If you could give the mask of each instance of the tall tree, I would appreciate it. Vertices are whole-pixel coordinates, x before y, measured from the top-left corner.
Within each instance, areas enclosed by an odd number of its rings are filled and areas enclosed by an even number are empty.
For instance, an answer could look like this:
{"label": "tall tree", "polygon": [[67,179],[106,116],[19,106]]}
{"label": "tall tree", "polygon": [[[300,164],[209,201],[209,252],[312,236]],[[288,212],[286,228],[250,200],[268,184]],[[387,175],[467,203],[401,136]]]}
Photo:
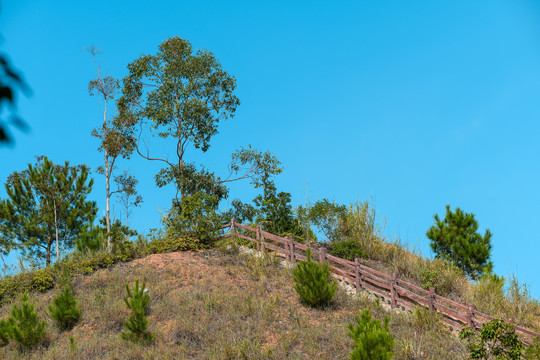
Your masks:
{"label": "tall tree", "polygon": [[485,272],[491,272],[493,265],[490,259],[491,243],[490,241],[492,234],[487,228],[483,236],[478,233],[479,226],[474,214],[464,212],[458,207],[454,212],[450,210],[450,206],[446,204],[446,211],[445,218],[441,220],[437,214],[434,215],[435,223],[427,232],[426,235],[431,241],[430,245],[435,254],[436,258],[444,259],[456,265],[473,279],[477,279]]}
{"label": "tall tree", "polygon": [[[185,196],[189,185],[185,183],[199,174],[193,165],[185,163],[185,153],[189,145],[206,152],[210,146],[210,140],[218,131],[218,123],[233,116],[240,102],[234,94],[236,79],[223,70],[212,52],[201,50],[194,52],[189,41],[176,37],[168,39],[160,45],[156,55],[143,55],[128,65],[129,74],[123,79],[122,95],[118,100],[119,119],[125,127],[131,130],[133,139],[137,139],[135,149],[143,157],[149,160],[161,161],[166,165],[155,178],[159,187],[174,182],[181,196]],[[160,137],[173,140],[175,145],[176,160],[169,160],[166,156],[150,155],[149,149],[144,153],[141,148],[139,129],[147,127]],[[204,173],[205,178],[212,178],[213,174]]]}
{"label": "tall tree", "polygon": [[[111,233],[110,198],[115,193],[132,192],[136,189],[126,186],[119,191],[111,191],[111,180],[115,167],[115,163],[119,157],[125,158],[129,158],[133,148],[132,144],[128,137],[123,134],[125,128],[116,126],[118,122],[111,121],[108,113],[109,107],[109,101],[113,101],[120,87],[118,80],[110,76],[103,76],[96,59],[99,52],[94,46],[86,49],[92,56],[97,74],[96,79],[89,82],[88,89],[91,96],[98,96],[102,98],[104,106],[103,115],[103,121],[101,125],[92,130],[92,135],[101,140],[99,150],[103,152],[104,156],[104,165],[97,168],[98,172],[105,176],[106,194],[106,227],[108,232]],[[107,250],[111,252],[111,235],[107,235]]]}
{"label": "tall tree", "polygon": [[39,157],[35,165],[29,164],[27,169],[21,172],[14,172],[9,176],[5,186],[8,198],[0,201],[0,236],[12,239],[13,243],[21,247],[25,253],[27,252],[38,258],[45,259],[46,265],[50,265],[53,244],[56,244],[56,259],[60,260],[61,240],[64,248],[68,249],[73,246],[73,242],[83,226],[93,222],[97,209],[96,203],[85,199],[93,187],[93,179],[88,179],[89,171],[85,165],[70,166],[68,161],[63,165],[55,165],[46,157]]}

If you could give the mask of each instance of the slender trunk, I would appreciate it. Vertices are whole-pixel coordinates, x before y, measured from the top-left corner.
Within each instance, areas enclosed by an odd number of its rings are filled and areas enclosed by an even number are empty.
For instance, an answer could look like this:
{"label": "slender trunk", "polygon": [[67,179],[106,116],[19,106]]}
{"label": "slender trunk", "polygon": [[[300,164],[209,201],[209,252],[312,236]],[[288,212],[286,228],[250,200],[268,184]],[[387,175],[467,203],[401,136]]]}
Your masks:
{"label": "slender trunk", "polygon": [[55,224],[56,242],[56,247],[57,263],[59,260],[59,233],[57,215],[57,209],[56,200],[54,200],[53,204],[54,212]]}
{"label": "slender trunk", "polygon": [[108,153],[106,149],[105,151],[105,167],[106,175],[105,173],[106,185],[106,217],[107,239],[107,250],[110,254],[111,250],[111,238],[110,233],[111,229],[110,214],[110,172],[108,158]]}
{"label": "slender trunk", "polygon": [[183,152],[181,140],[178,142],[177,149],[177,153],[179,157],[179,166],[178,183],[180,190],[181,197],[183,200],[184,196],[184,189],[182,181],[183,169],[184,162],[183,161]]}
{"label": "slender trunk", "polygon": [[46,266],[49,266],[51,263],[51,250],[52,240],[50,235],[47,243],[46,254]]}
{"label": "slender trunk", "polygon": [[2,252],[0,250],[0,257],[2,261],[3,265],[3,276],[5,279],[6,275],[6,264],[4,260],[4,256]]}
{"label": "slender trunk", "polygon": [[[109,166],[108,151],[106,146],[104,150],[105,156],[105,168],[106,190],[106,217],[107,239],[107,252],[111,252],[112,248],[111,247],[111,238],[110,233],[111,229],[110,212],[110,177],[112,170]],[[103,128],[104,132],[103,135],[105,140],[107,137],[107,98],[105,95],[104,100],[104,119]]]}
{"label": "slender trunk", "polygon": [[127,210],[129,210],[126,206],[126,227],[129,227],[128,218],[129,220],[129,211]]}

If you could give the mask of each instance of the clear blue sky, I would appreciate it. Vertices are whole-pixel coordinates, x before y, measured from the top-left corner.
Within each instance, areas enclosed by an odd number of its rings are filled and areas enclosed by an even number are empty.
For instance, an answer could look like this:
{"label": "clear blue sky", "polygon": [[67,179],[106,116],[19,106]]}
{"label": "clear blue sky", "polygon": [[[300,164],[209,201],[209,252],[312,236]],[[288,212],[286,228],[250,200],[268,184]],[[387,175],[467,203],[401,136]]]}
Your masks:
{"label": "clear blue sky", "polygon": [[[461,1],[152,1],[39,1],[21,0],[1,2],[0,31],[4,38],[1,47],[24,74],[35,95],[19,100],[19,112],[33,130],[27,135],[16,133],[16,147],[0,149],[0,181],[13,171],[21,170],[39,154],[45,154],[57,162],[85,163],[95,168],[103,160],[89,131],[101,122],[102,103],[87,94],[87,84],[96,74],[89,54],[81,52],[84,46],[95,45],[104,51],[99,60],[105,73],[118,77],[126,75],[126,65],[143,53],[154,53],[161,42],[174,35],[189,39],[195,47],[213,51],[225,69],[236,77],[241,105],[235,118],[222,125],[207,154],[190,150],[186,156],[225,176],[232,150],[247,144],[272,151],[281,161],[286,171],[277,179],[279,190],[292,193],[294,204],[305,203],[306,195],[313,201],[326,197],[344,203],[374,197],[377,212],[387,219],[386,233],[392,241],[396,237],[430,255],[426,233],[435,213],[443,214],[446,203],[477,215],[482,231],[488,227],[493,233],[493,258],[497,274],[507,276],[513,273],[530,286],[533,296],[540,298],[540,120],[540,4],[536,1],[515,0]],[[120,163],[120,167],[130,169],[141,179],[140,192],[144,198],[143,208],[135,210],[130,222],[139,232],[160,226],[160,209],[168,209],[173,189],[154,189],[153,176],[159,166],[135,157],[132,161]],[[231,196],[248,201],[254,194],[247,183],[232,185]],[[96,183],[92,198],[98,201],[102,213],[104,201],[103,179],[95,173]],[[149,146],[172,153],[154,138]]]}

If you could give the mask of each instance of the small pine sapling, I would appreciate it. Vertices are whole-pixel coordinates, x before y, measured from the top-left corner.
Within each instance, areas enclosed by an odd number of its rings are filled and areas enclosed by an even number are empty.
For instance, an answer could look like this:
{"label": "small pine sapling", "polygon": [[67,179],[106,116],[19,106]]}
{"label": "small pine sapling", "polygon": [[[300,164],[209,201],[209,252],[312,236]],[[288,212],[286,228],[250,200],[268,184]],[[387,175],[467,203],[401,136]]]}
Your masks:
{"label": "small pine sapling", "polygon": [[8,320],[0,320],[0,347],[6,346],[9,342],[9,325]]}
{"label": "small pine sapling", "polygon": [[128,319],[124,326],[127,331],[122,333],[121,337],[126,340],[129,340],[145,342],[151,342],[154,338],[154,334],[147,331],[148,325],[148,321],[146,314],[150,299],[149,295],[145,292],[146,282],[144,282],[140,288],[139,285],[139,280],[135,280],[135,285],[132,291],[126,283],[126,290],[128,296],[124,297],[125,303],[132,313]]}
{"label": "small pine sapling", "polygon": [[350,360],[389,360],[393,358],[393,347],[394,339],[390,333],[388,326],[389,318],[385,317],[383,326],[380,320],[374,319],[372,321],[370,311],[366,309],[362,313],[360,317],[356,315],[356,324],[348,324],[349,333],[348,335],[354,342],[355,349],[350,354]]}
{"label": "small pine sapling", "polygon": [[523,342],[519,338],[516,332],[513,324],[506,323],[501,319],[494,319],[489,322],[483,324],[481,329],[478,334],[473,329],[467,328],[462,329],[459,334],[460,338],[467,340],[471,359],[502,359],[517,360],[521,359],[524,348]]}
{"label": "small pine sapling", "polygon": [[8,327],[9,337],[19,344],[22,348],[31,348],[40,343],[43,339],[45,335],[45,329],[46,321],[40,321],[34,308],[34,304],[28,301],[28,297],[25,293],[22,298],[22,303],[20,307],[15,304],[11,312],[11,316],[8,320]]}
{"label": "small pine sapling", "polygon": [[307,250],[307,262],[299,262],[293,272],[293,276],[296,283],[295,289],[305,303],[312,307],[316,307],[323,306],[331,302],[337,289],[337,283],[334,281],[330,281],[330,274],[327,263],[321,264],[315,263],[311,261],[311,253],[309,247]]}
{"label": "small pine sapling", "polygon": [[78,305],[78,301],[76,300],[70,287],[65,287],[59,295],[54,299],[52,304],[48,308],[51,316],[61,330],[66,330],[70,329],[79,321],[81,313]]}

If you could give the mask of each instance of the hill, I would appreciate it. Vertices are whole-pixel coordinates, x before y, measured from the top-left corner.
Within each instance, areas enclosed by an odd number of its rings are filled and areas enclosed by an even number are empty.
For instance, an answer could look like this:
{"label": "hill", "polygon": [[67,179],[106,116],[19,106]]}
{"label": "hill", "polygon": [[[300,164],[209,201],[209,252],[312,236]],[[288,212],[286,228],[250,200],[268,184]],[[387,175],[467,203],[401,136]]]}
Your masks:
{"label": "hill", "polygon": [[[365,308],[369,308],[376,318],[391,317],[390,326],[396,341],[395,346],[397,359],[464,359],[466,352],[464,346],[457,337],[450,334],[435,315],[422,311],[403,313],[386,312],[380,305],[363,296],[350,296],[340,288],[335,303],[330,307],[318,310],[305,307],[294,290],[290,271],[278,265],[279,261],[272,257],[263,259],[235,252],[215,249],[198,252],[189,251],[150,255],[130,262],[117,264],[89,275],[78,275],[71,281],[82,309],[82,319],[71,331],[59,332],[50,320],[46,308],[58,291],[58,287],[43,293],[30,293],[30,298],[36,305],[39,317],[47,320],[47,342],[40,347],[22,355],[12,343],[2,349],[4,359],[259,359],[347,359],[352,347],[352,341],[347,336],[346,326]],[[135,279],[146,280],[151,298],[149,315],[150,329],[157,336],[151,345],[142,345],[123,340],[119,337],[129,313],[124,301],[126,283],[133,284]],[[0,308],[0,318],[6,317],[13,306],[12,302]],[[74,347],[70,343],[70,337],[74,338]]]}

